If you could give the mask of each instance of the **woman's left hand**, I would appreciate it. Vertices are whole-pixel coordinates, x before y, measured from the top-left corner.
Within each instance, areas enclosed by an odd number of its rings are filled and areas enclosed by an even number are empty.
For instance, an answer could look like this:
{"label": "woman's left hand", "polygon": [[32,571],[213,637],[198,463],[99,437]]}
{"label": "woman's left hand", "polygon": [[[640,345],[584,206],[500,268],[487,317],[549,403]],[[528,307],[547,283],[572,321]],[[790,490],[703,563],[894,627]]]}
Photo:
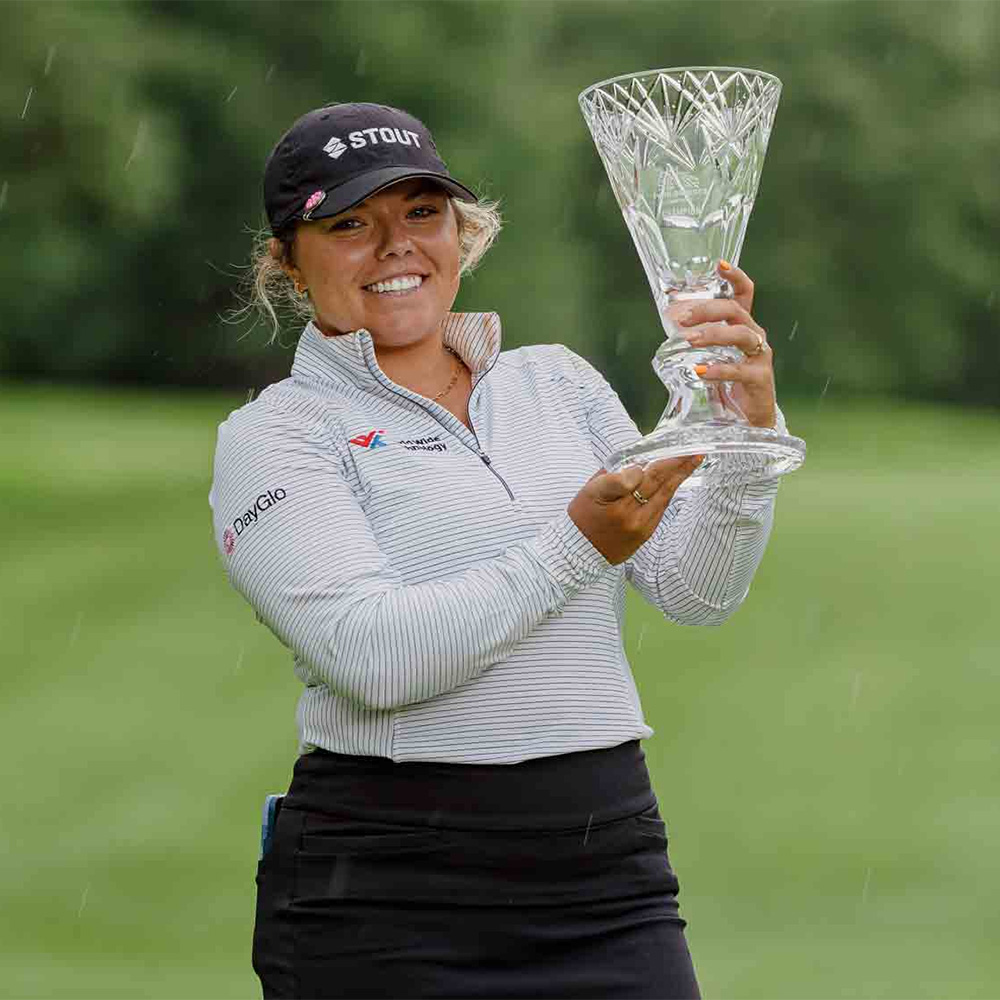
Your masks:
{"label": "woman's left hand", "polygon": [[767,341],[766,331],[754,320],[750,312],[754,294],[754,283],[741,269],[734,267],[723,268],[720,264],[718,273],[733,286],[733,299],[720,299],[680,302],[674,320],[684,331],[685,338],[695,347],[718,346],[736,347],[747,355],[743,361],[735,364],[717,363],[697,368],[698,376],[706,382],[731,382],[733,399],[753,426],[773,428],[776,420],[776,407],[773,365],[773,352]]}

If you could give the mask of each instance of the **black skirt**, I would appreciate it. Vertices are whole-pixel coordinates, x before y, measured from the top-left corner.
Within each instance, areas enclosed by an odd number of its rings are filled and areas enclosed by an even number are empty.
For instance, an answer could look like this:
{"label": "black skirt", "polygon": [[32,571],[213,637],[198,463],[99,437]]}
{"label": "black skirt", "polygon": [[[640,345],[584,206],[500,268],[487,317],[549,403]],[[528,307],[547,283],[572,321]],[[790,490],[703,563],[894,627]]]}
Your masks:
{"label": "black skirt", "polygon": [[638,740],[617,747],[536,759],[513,765],[409,763],[315,751],[300,757],[267,854],[260,863],[252,961],[267,998],[691,998],[700,996],[677,905],[678,882],[667,859],[667,841]]}

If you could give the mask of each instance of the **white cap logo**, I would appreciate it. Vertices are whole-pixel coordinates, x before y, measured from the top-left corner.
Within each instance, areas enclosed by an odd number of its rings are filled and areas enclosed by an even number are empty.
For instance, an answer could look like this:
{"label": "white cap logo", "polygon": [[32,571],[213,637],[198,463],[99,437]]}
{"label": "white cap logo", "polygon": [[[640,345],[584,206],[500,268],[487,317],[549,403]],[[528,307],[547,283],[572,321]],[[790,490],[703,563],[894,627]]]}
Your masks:
{"label": "white cap logo", "polygon": [[337,159],[346,151],[347,147],[339,137],[333,136],[323,148],[332,159]]}

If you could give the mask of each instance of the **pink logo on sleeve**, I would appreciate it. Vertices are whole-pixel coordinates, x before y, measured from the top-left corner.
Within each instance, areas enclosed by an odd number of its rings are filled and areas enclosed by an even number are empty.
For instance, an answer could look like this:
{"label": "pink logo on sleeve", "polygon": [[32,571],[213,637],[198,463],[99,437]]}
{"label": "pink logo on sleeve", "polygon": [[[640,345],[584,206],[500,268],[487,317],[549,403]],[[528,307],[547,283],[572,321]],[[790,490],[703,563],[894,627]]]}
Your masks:
{"label": "pink logo on sleeve", "polygon": [[223,546],[226,554],[231,555],[235,546],[235,535],[231,528],[227,528],[223,535]]}

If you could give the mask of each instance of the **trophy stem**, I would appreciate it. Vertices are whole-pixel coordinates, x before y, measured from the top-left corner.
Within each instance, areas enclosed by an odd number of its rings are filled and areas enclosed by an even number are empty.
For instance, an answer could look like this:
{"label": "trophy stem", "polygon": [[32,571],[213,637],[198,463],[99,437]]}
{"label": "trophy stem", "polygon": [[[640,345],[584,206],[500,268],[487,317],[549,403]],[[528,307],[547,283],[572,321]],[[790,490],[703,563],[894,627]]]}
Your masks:
{"label": "trophy stem", "polygon": [[605,467],[614,472],[629,464],[644,464],[665,458],[704,454],[707,458],[690,478],[711,485],[731,485],[759,481],[781,475],[800,466],[804,456],[804,444],[800,439],[772,429],[753,427],[734,399],[731,382],[706,382],[697,375],[695,366],[717,363],[740,363],[744,354],[732,347],[694,347],[685,339],[685,330],[671,320],[683,302],[732,297],[732,287],[721,279],[697,288],[658,289],[657,302],[666,338],[652,358],[652,367],[668,391],[668,403],[653,431],[632,445],[609,456]]}
{"label": "trophy stem", "polygon": [[657,425],[657,430],[710,421],[718,425],[748,421],[732,397],[729,383],[704,382],[695,372],[695,366],[716,363],[739,363],[743,355],[734,348],[717,347],[695,348],[687,341],[685,329],[677,325],[672,319],[686,302],[733,297],[732,287],[725,279],[715,278],[701,283],[699,287],[688,287],[661,289],[658,303],[665,339],[652,358],[652,367],[668,391],[668,403]]}

